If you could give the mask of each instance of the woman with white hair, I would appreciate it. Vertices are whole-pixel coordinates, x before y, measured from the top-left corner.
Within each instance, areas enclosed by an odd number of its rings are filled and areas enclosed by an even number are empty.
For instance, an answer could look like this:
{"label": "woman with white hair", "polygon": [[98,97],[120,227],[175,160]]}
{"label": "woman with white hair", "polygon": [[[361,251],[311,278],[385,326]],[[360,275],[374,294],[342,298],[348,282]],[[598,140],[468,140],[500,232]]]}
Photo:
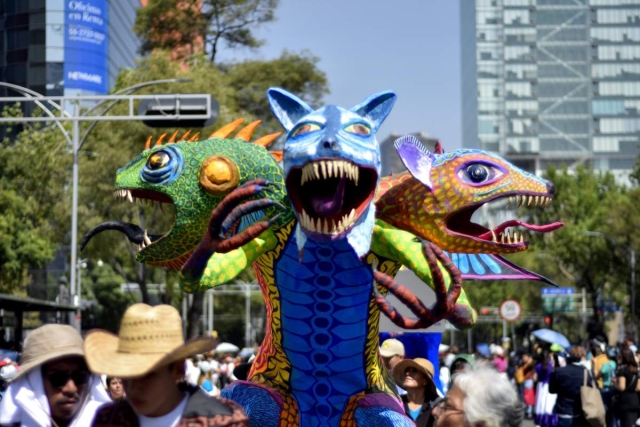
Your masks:
{"label": "woman with white hair", "polygon": [[453,376],[453,384],[444,400],[437,405],[433,413],[436,419],[436,427],[462,426],[467,427],[520,427],[524,417],[524,406],[520,401],[516,392],[507,378],[485,365],[475,365]]}

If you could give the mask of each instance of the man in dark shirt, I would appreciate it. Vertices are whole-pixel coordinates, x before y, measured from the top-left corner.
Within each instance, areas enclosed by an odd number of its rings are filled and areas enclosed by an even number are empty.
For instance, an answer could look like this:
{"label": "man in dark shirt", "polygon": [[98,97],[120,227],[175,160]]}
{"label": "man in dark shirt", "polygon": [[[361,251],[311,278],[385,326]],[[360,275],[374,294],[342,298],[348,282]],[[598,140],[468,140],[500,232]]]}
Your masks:
{"label": "man in dark shirt", "polygon": [[[551,374],[549,385],[549,392],[557,394],[557,398],[554,410],[554,413],[558,415],[558,422],[557,427],[580,427],[588,425],[583,415],[580,394],[580,388],[584,383],[584,378],[585,368],[579,362],[585,358],[585,350],[581,347],[575,346],[570,349],[570,354],[565,367],[556,368]],[[591,374],[587,372],[587,385],[592,387],[592,381]]]}

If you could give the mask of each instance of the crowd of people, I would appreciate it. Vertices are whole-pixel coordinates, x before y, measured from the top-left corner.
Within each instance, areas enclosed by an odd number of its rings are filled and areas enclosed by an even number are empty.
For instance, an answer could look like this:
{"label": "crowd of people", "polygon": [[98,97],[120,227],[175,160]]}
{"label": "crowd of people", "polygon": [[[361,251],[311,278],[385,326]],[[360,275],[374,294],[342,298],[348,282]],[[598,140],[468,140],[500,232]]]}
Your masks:
{"label": "crowd of people", "polygon": [[[252,362],[229,354],[215,354],[213,337],[201,337],[184,342],[182,321],[177,309],[167,305],[153,307],[143,304],[134,304],[125,312],[118,335],[99,330],[90,331],[84,340],[75,329],[67,325],[54,324],[41,326],[30,333],[25,340],[19,363],[3,360],[4,366],[14,374],[0,403],[0,426],[72,427],[95,426],[183,426],[196,421],[209,426],[245,426],[250,424],[242,408],[234,402],[221,398],[220,391],[233,381],[246,379]],[[420,427],[464,426],[469,427],[519,427],[525,418],[532,418],[537,426],[586,426],[580,394],[581,386],[597,387],[606,407],[606,426],[631,427],[640,416],[637,348],[629,341],[618,347],[607,347],[602,341],[594,340],[587,346],[574,346],[566,350],[556,345],[536,344],[531,352],[507,353],[502,347],[494,345],[473,354],[462,354],[454,347],[440,356],[438,373],[428,357],[406,358],[404,345],[400,340],[392,338],[382,342],[379,351],[382,362],[395,382],[406,413]]]}

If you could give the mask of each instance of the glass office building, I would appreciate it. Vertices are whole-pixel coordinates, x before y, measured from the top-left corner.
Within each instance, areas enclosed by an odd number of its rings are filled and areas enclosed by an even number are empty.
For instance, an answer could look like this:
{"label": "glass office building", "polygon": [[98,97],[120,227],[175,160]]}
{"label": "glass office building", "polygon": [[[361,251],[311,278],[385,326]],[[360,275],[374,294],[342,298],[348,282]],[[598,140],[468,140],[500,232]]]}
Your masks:
{"label": "glass office building", "polygon": [[497,152],[527,170],[539,173],[551,163],[573,165],[585,163],[599,170],[609,170],[624,180],[640,152],[640,0],[461,0],[461,18],[463,122],[463,145]]}
{"label": "glass office building", "polygon": [[[139,43],[132,30],[135,20],[136,10],[140,5],[139,0],[1,0],[0,5],[0,81],[23,86],[45,95],[58,95],[97,94],[107,93],[113,86],[120,67],[133,67]],[[0,88],[0,96],[16,96],[15,92]]]}

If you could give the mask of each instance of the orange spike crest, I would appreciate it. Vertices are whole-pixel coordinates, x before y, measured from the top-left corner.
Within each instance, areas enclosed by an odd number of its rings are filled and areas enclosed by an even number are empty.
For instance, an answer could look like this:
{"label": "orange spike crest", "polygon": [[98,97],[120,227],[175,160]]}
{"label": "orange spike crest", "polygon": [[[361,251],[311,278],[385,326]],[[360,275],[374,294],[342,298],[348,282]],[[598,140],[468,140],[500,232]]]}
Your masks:
{"label": "orange spike crest", "polygon": [[219,138],[225,138],[238,128],[238,126],[242,123],[244,119],[240,118],[226,125],[210,134],[208,139]]}
{"label": "orange spike crest", "polygon": [[278,133],[269,134],[262,137],[253,142],[254,144],[259,145],[266,148],[282,134],[282,132],[276,132]]}
{"label": "orange spike crest", "polygon": [[235,137],[245,141],[249,141],[253,133],[256,128],[261,122],[261,120],[257,120],[247,125],[239,131]]}

